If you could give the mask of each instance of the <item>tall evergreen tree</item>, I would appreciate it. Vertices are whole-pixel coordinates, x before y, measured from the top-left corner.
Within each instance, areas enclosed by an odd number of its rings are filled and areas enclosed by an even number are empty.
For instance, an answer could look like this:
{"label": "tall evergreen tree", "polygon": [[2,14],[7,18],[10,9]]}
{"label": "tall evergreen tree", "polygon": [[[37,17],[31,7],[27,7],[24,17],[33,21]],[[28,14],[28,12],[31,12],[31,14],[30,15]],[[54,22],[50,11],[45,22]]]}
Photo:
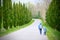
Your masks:
{"label": "tall evergreen tree", "polygon": [[9,25],[11,29],[12,27],[12,2],[13,1],[9,0],[8,5],[8,14],[9,12],[8,17],[8,22],[9,20],[8,25],[8,27]]}
{"label": "tall evergreen tree", "polygon": [[19,24],[19,16],[20,18],[19,13],[20,15],[19,10],[19,5],[20,4],[16,3],[16,15],[17,13],[16,17],[17,21],[16,20],[17,24],[18,27]]}
{"label": "tall evergreen tree", "polygon": [[12,0],[3,0],[3,11],[4,9],[3,14],[3,25],[5,29],[8,29],[9,23],[10,23],[9,18],[9,16],[11,12],[10,13],[11,9],[10,11],[11,7],[11,4],[12,6],[11,1]]}
{"label": "tall evergreen tree", "polygon": [[52,1],[46,14],[46,20],[49,25],[54,28],[60,31],[60,3],[59,5],[60,1],[58,0],[52,0]]}
{"label": "tall evergreen tree", "polygon": [[16,26],[16,10],[15,12],[16,8],[15,4],[16,5],[14,2],[13,7],[13,16],[14,14],[13,19],[13,24],[15,28]]}
{"label": "tall evergreen tree", "polygon": [[19,25],[20,27],[22,23],[22,19],[21,21],[22,17],[22,5],[19,1]]}
{"label": "tall evergreen tree", "polygon": [[1,0],[0,1],[0,8],[1,6]]}
{"label": "tall evergreen tree", "polygon": [[1,12],[1,0],[0,1],[0,30],[1,28],[1,19],[2,21]]}

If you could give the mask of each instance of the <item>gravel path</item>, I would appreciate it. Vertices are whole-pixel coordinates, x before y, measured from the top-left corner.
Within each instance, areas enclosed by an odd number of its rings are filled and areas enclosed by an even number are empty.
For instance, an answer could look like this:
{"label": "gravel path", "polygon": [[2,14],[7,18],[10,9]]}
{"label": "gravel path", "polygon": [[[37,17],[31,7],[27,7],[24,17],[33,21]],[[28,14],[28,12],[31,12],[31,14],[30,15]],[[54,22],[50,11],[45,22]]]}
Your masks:
{"label": "gravel path", "polygon": [[36,21],[27,27],[14,32],[9,34],[2,37],[0,37],[0,40],[48,40],[47,36],[42,34],[41,36],[38,29],[38,26],[40,22],[40,20],[38,19],[33,19]]}

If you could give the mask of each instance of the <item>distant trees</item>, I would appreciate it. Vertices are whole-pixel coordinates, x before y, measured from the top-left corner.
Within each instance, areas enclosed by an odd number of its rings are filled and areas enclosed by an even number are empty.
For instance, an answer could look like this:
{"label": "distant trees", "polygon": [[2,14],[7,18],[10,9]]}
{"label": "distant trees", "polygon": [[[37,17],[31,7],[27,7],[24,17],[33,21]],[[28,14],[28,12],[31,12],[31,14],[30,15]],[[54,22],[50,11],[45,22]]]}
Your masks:
{"label": "distant trees", "polygon": [[[1,28],[1,25],[3,23],[3,26],[2,27],[4,27],[5,29],[12,28],[13,25],[15,27],[23,25],[29,22],[32,20],[31,13],[25,6],[25,4],[22,5],[19,1],[19,4],[18,3],[13,3],[13,6],[12,6],[12,3],[11,0],[3,0],[3,7],[1,8],[1,5],[0,5],[0,28]],[[4,14],[2,15],[2,14]],[[1,1],[1,0],[0,0]],[[1,3],[0,3],[1,4]],[[2,11],[3,11],[3,12]],[[2,21],[3,21],[3,22]]]}
{"label": "distant trees", "polygon": [[59,5],[60,1],[58,0],[52,0],[52,1],[46,14],[46,20],[49,25],[53,28],[58,29],[56,30],[60,31],[60,3]]}
{"label": "distant trees", "polygon": [[31,4],[33,3],[28,2],[26,5],[29,10],[30,10],[32,14],[32,18],[41,18],[40,15],[40,4],[39,6],[40,2],[38,5]]}

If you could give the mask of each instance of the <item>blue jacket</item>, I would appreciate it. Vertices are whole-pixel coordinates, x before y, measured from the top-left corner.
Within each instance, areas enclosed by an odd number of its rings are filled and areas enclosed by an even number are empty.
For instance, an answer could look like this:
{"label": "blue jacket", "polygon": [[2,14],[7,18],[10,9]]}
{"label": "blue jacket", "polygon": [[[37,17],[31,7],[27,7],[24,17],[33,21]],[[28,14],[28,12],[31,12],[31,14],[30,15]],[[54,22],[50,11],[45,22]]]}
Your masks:
{"label": "blue jacket", "polygon": [[44,32],[46,32],[47,31],[46,27],[43,27]]}
{"label": "blue jacket", "polygon": [[38,27],[40,29],[42,29],[42,24],[39,24]]}

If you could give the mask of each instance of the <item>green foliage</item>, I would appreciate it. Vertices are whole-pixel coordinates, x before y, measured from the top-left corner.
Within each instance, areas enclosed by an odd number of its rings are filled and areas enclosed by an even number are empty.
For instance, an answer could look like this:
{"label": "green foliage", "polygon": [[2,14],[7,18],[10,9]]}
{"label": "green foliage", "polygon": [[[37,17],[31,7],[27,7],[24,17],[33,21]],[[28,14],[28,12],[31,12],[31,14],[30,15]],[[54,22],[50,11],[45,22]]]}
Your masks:
{"label": "green foliage", "polygon": [[0,1],[0,30],[1,28],[1,17],[2,19],[1,14],[1,0]]}
{"label": "green foliage", "polygon": [[45,22],[43,22],[45,21],[41,19],[42,23],[42,25],[46,27],[47,28],[47,32],[48,40],[60,40],[60,32],[54,29]]}
{"label": "green foliage", "polygon": [[16,20],[17,25],[16,23],[17,27],[19,24],[20,26],[29,22],[30,22],[31,18],[32,20],[31,13],[25,6],[25,4],[22,5],[21,3],[17,4],[18,3],[15,4],[14,2],[15,8],[13,9],[17,11],[13,11],[17,14],[15,16],[17,17],[15,17],[17,21]]}
{"label": "green foliage", "polygon": [[[19,1],[19,5],[18,3],[13,3],[13,7],[12,5],[12,1],[10,0],[3,0],[3,6],[4,7],[0,8],[1,15],[0,13],[0,20],[1,18],[0,23],[0,27],[1,29],[1,24],[3,24],[3,28],[7,29],[6,30],[10,28],[12,28],[12,26],[15,27],[20,26],[26,24],[32,20],[30,9],[29,11],[25,6],[25,4],[22,5]],[[3,15],[2,16],[2,14],[3,14]],[[2,23],[2,21],[3,21],[3,22]]]}
{"label": "green foliage", "polygon": [[46,14],[46,20],[49,25],[54,28],[60,31],[60,26],[59,28],[60,24],[60,20],[59,22],[60,18],[60,3],[59,5],[60,1],[58,0],[52,0],[52,1]]}
{"label": "green foliage", "polygon": [[11,0],[3,0],[3,27],[6,29],[8,29],[8,25],[9,27],[11,22],[10,16],[11,12],[12,4]]}
{"label": "green foliage", "polygon": [[41,18],[40,11],[39,12],[38,10],[37,15],[31,16],[36,19],[40,19]]}
{"label": "green foliage", "polygon": [[0,1],[0,8],[1,6],[1,0]]}
{"label": "green foliage", "polygon": [[1,5],[1,0],[0,1],[0,32],[2,27],[2,23],[3,11],[3,7]]}

